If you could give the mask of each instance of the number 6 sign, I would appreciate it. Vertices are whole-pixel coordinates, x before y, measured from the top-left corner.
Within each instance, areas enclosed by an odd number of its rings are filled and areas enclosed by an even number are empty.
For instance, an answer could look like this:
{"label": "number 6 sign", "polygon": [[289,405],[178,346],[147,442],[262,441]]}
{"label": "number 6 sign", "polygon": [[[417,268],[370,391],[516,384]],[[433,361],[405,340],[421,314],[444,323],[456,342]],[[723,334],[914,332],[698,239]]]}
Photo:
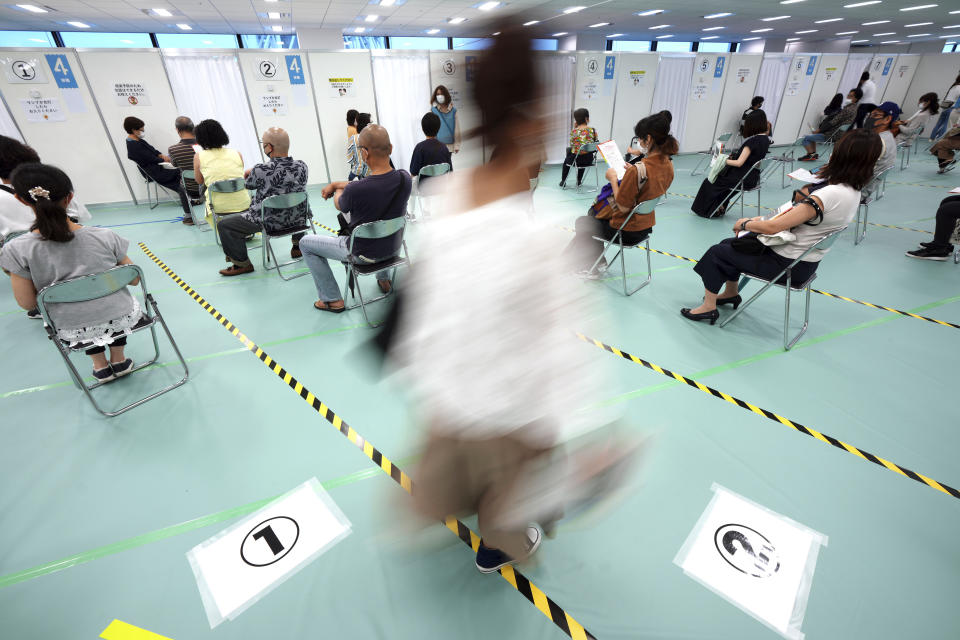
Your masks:
{"label": "number 6 sign", "polygon": [[352,532],[350,523],[314,477],[313,478],[236,524],[224,530],[189,551],[187,556],[194,573],[211,629],[226,619],[231,620]]}

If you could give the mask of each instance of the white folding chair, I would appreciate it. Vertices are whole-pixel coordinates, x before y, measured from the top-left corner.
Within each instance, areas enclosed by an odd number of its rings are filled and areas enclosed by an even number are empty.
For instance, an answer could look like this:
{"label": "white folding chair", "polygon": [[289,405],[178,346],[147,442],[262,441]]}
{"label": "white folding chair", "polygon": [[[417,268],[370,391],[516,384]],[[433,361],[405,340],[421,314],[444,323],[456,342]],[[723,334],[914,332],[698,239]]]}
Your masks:
{"label": "white folding chair", "polygon": [[[810,312],[811,285],[817,276],[816,271],[805,282],[795,283],[792,279],[792,269],[813,251],[829,249],[846,227],[844,227],[826,235],[789,264],[774,278],[766,279],[743,271],[739,285],[741,290],[749,280],[756,280],[765,283],[763,287],[738,307],[732,314],[721,321],[720,326],[724,327],[734,319],[767,290],[773,286],[785,289],[784,324],[784,331],[783,344],[785,350],[789,350],[798,342],[809,326]],[[791,292],[801,292],[805,294],[805,301],[804,322],[799,332],[791,338],[789,334]]]}
{"label": "white folding chair", "polygon": [[901,150],[899,153],[900,157],[900,171],[904,171],[909,166],[911,154],[915,148],[923,131],[923,128],[911,136],[905,136],[897,142],[897,148]]}
{"label": "white folding chair", "polygon": [[[201,185],[200,195],[196,203],[187,190],[186,179],[195,180],[195,172],[192,170],[181,170],[181,185],[187,195],[191,213],[191,217],[194,222],[194,226],[199,227],[202,225],[206,226],[205,231],[210,231],[212,227],[206,222],[203,198],[203,186]],[[200,207],[201,215],[197,216],[197,207]]]}
{"label": "white folding chair", "polygon": [[[261,236],[262,262],[264,270],[276,270],[282,280],[287,281],[306,275],[309,271],[298,273],[288,276],[284,275],[282,267],[288,266],[301,262],[303,258],[295,258],[282,262],[278,261],[270,240],[307,232],[316,233],[311,218],[307,193],[303,192],[290,193],[271,196],[263,200],[261,204]],[[297,208],[304,204],[304,214],[301,223],[278,231],[268,231],[267,218],[275,216],[277,212]],[[268,266],[272,260],[274,266]]]}
{"label": "white folding chair", "polygon": [[15,238],[28,232],[29,231],[12,231],[5,235],[0,235],[0,250]]}
{"label": "white folding chair", "polygon": [[[169,329],[159,311],[156,301],[147,289],[143,272],[137,265],[130,264],[115,267],[101,273],[89,275],[57,283],[44,288],[38,293],[37,302],[49,339],[54,343],[64,360],[75,385],[82,389],[97,411],[107,417],[116,416],[159,396],[185,383],[189,377],[188,367]],[[183,375],[178,381],[114,411],[103,411],[91,391],[106,383],[98,382],[88,385],[71,360],[70,353],[92,348],[93,344],[88,343],[69,346],[57,337],[57,327],[50,314],[49,304],[69,304],[100,299],[124,289],[138,277],[144,301],[141,321],[132,329],[131,333],[150,328],[155,353],[152,358],[135,366],[130,373],[146,368],[159,359],[159,347],[156,329],[157,323],[161,325],[183,369]]]}
{"label": "white folding chair", "polygon": [[[372,323],[367,314],[366,305],[384,299],[396,290],[396,276],[398,267],[404,265],[409,266],[409,258],[404,238],[406,219],[401,217],[361,224],[355,227],[349,236],[348,247],[349,254],[347,260],[343,262],[346,273],[346,281],[343,296],[346,310],[361,308],[366,322],[372,328],[382,323]],[[354,251],[356,240],[373,240],[390,238],[399,233],[395,243],[396,249],[391,255],[374,260]],[[390,290],[366,301],[363,297],[358,277],[371,275],[392,269]],[[351,305],[346,304],[348,291],[355,300],[360,300]]]}
{"label": "white folding chair", "polygon": [[[709,164],[710,159],[713,157],[713,148],[709,149],[710,150],[696,152],[697,155],[701,156],[690,175],[695,176],[704,172],[700,170],[705,164]],[[727,144],[733,136],[733,132],[726,132],[721,134],[716,138],[716,142],[724,143],[722,144],[727,147]]]}
{"label": "white folding chair", "polygon": [[[593,189],[587,188],[588,191],[599,191],[599,178],[597,158],[598,148],[596,143],[584,143],[572,150],[575,158],[569,166],[571,170],[577,170],[578,176],[580,168],[584,170],[584,181],[591,167],[594,171],[596,187]],[[590,156],[590,161],[588,165],[580,165],[578,162],[581,156]],[[580,193],[583,189],[583,183],[577,184],[577,192]]]}
{"label": "white folding chair", "polygon": [[855,227],[854,242],[856,246],[864,240],[868,223],[869,205],[873,202],[880,199],[885,189],[886,179],[889,168],[874,175],[867,187],[863,190],[857,212]]}
{"label": "white folding chair", "polygon": [[[640,203],[633,209],[610,240],[594,235],[594,239],[603,243],[603,248],[601,254],[592,266],[590,272],[596,270],[600,262],[604,258],[609,247],[614,245],[618,247],[617,253],[612,260],[608,262],[608,269],[619,257],[620,261],[623,291],[625,296],[629,297],[650,283],[652,279],[651,254],[649,242],[651,228],[642,242],[634,244],[623,244],[622,230],[634,216],[644,216],[653,214],[655,207],[661,202],[661,198],[655,198]],[[645,247],[647,267],[646,279],[639,285],[631,290],[628,289],[624,250],[641,246]]]}
{"label": "white folding chair", "polygon": [[429,216],[429,212],[428,207],[424,206],[424,200],[430,196],[424,196],[420,191],[420,185],[422,177],[435,177],[443,175],[451,171],[451,167],[449,163],[437,163],[439,164],[428,165],[421,168],[414,183],[410,201],[412,202],[411,210],[407,219],[412,222],[417,221],[417,208],[419,207],[420,213],[424,218]]}
{"label": "white folding chair", "polygon": [[[149,208],[152,210],[156,208],[159,204],[159,184],[149,176],[139,165],[135,163],[138,171],[145,182],[148,199]],[[152,195],[151,192],[150,187],[151,183],[154,187],[154,192]]]}

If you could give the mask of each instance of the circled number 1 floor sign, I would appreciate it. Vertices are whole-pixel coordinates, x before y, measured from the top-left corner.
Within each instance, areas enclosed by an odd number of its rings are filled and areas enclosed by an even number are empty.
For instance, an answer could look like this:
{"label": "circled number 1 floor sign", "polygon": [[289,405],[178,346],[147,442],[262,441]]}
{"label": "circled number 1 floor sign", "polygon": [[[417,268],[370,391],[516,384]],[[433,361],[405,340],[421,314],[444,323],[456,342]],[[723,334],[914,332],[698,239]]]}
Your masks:
{"label": "circled number 1 floor sign", "polygon": [[211,629],[225,620],[231,620],[338,542],[351,533],[351,524],[316,479],[312,478],[243,520],[224,530],[190,550],[187,556],[194,573]]}

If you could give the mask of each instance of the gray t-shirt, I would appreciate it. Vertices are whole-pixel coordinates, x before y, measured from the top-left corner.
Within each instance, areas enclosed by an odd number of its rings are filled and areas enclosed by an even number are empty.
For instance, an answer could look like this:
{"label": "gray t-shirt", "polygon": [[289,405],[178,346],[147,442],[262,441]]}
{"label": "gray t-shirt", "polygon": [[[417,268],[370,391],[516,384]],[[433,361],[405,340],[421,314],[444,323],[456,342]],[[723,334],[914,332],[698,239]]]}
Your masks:
{"label": "gray t-shirt", "polygon": [[[70,279],[101,272],[116,266],[126,255],[129,242],[109,229],[94,227],[82,227],[74,231],[74,239],[63,243],[44,240],[39,234],[31,232],[17,238],[5,247],[0,257],[0,267],[13,274],[32,280],[38,292],[47,286]],[[134,309],[134,301],[128,290],[123,289],[105,298],[77,303],[53,303],[49,305],[50,317],[59,329],[76,329],[100,325],[130,314]]]}
{"label": "gray t-shirt", "polygon": [[896,142],[892,133],[888,130],[879,133],[883,146],[883,151],[875,164],[874,173],[879,173],[884,170],[892,168],[896,160]]}

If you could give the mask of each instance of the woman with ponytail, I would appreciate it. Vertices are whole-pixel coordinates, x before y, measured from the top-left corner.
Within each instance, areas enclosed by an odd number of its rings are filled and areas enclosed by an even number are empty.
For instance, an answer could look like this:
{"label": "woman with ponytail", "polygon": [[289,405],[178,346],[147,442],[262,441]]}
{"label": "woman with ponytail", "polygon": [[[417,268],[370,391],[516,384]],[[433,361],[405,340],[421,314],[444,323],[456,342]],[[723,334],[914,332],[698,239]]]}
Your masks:
{"label": "woman with ponytail", "polygon": [[627,225],[623,226],[631,212],[639,203],[657,198],[665,194],[672,183],[674,172],[671,157],[678,152],[678,142],[670,133],[671,119],[662,112],[641,119],[634,128],[638,150],[644,157],[640,162],[628,165],[622,178],[618,180],[615,169],[608,169],[605,175],[610,184],[604,186],[585,216],[576,219],[576,235],[566,249],[586,277],[597,277],[607,264],[602,260],[598,271],[589,271],[603,249],[603,243],[593,238],[600,237],[611,239],[623,225],[622,237],[624,245],[638,244],[648,237],[655,223],[655,211],[648,215],[632,217]]}
{"label": "woman with ponytail", "polygon": [[[12,173],[11,182],[17,199],[35,211],[35,221],[30,232],[15,239],[0,253],[0,267],[10,275],[14,295],[19,305],[28,310],[36,308],[38,291],[59,282],[105,271],[115,266],[133,263],[126,254],[128,241],[106,228],[80,226],[68,217],[67,208],[73,197],[73,186],[68,176],[58,168],[37,163],[22,164]],[[133,369],[133,362],[123,354],[126,336],[142,317],[139,303],[125,288],[107,297],[83,302],[50,304],[48,311],[58,330],[58,338],[72,346],[82,343],[93,344],[86,352],[93,360],[93,375],[98,381],[105,382],[127,374]],[[109,362],[105,355],[106,345],[110,348]]]}

